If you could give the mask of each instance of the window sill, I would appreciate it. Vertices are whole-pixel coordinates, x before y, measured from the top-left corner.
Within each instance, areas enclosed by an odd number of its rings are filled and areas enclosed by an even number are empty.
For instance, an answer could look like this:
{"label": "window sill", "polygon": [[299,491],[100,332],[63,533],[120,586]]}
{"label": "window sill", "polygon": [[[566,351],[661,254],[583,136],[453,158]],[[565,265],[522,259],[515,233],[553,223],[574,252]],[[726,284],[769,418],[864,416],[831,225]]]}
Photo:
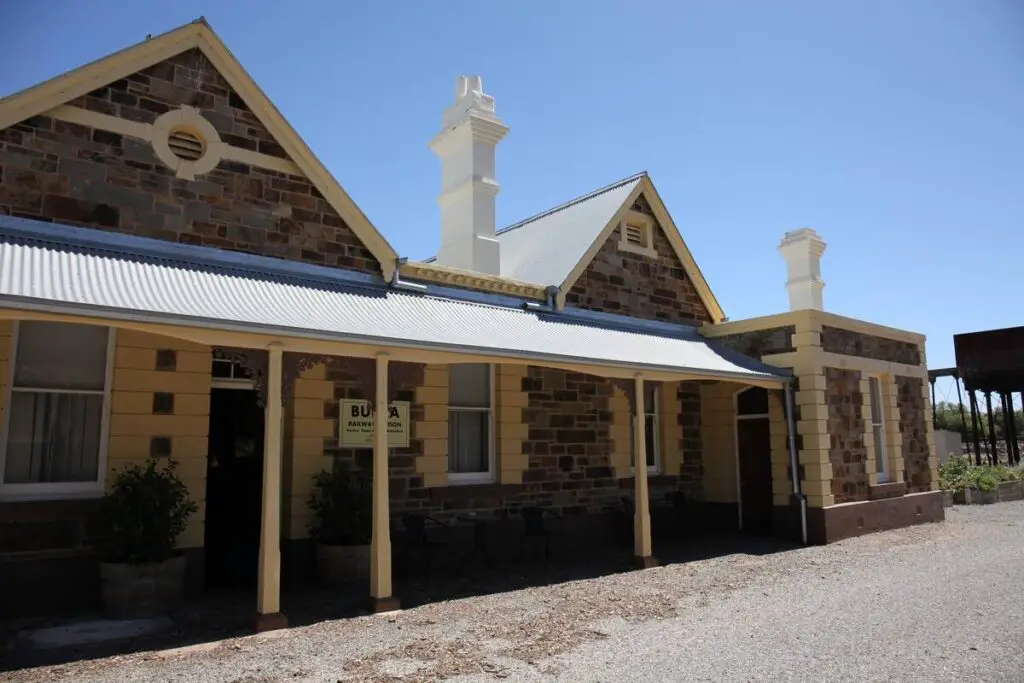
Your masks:
{"label": "window sill", "polygon": [[86,489],[55,489],[50,485],[0,485],[0,503],[39,502],[72,501],[98,499],[105,494],[102,489],[93,487]]}
{"label": "window sill", "polygon": [[869,486],[869,500],[878,500],[890,498],[901,497],[905,495],[907,491],[906,483],[901,481],[895,482],[881,482],[877,484]]}
{"label": "window sill", "polygon": [[490,472],[484,473],[456,473],[448,472],[448,484],[452,486],[461,486],[485,484],[491,484],[496,482],[496,478],[495,474]]}
{"label": "window sill", "polygon": [[654,259],[658,256],[657,251],[652,247],[647,247],[620,240],[618,244],[618,250],[643,256]]}

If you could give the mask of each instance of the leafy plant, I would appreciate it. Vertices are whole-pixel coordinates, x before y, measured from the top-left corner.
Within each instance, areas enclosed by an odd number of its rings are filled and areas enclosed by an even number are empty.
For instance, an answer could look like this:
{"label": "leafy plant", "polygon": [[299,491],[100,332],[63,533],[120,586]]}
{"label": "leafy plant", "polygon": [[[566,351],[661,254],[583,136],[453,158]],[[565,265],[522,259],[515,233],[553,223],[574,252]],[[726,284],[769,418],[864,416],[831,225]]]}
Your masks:
{"label": "leafy plant", "polygon": [[189,516],[199,509],[188,497],[188,489],[175,472],[177,463],[169,460],[163,468],[157,469],[157,460],[151,458],[144,467],[134,464],[128,466],[115,477],[111,491],[101,499],[98,514],[99,536],[99,550],[104,561],[114,563],[140,564],[163,562],[176,554],[175,544],[178,537],[185,529]]}
{"label": "leafy plant", "polygon": [[372,484],[364,472],[353,469],[348,462],[335,457],[331,471],[322,471],[315,476],[309,503],[314,519],[310,529],[312,537],[320,543],[328,545],[365,545],[370,543],[372,514]]}
{"label": "leafy plant", "polygon": [[939,468],[940,487],[945,490],[958,491],[967,487],[969,483],[969,477],[972,466],[968,457],[960,455],[951,455]]}
{"label": "leafy plant", "polygon": [[995,476],[989,472],[982,472],[975,478],[974,485],[979,491],[988,492],[995,490],[999,482]]}

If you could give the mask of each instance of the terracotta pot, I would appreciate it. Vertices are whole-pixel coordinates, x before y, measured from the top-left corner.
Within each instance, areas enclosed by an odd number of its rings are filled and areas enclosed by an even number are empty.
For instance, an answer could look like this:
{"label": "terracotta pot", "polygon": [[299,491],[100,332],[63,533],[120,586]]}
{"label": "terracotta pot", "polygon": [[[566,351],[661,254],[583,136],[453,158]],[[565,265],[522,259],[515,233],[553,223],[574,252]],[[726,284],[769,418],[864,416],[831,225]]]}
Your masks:
{"label": "terracotta pot", "polygon": [[323,583],[329,585],[336,585],[368,580],[370,564],[370,545],[349,546],[317,544],[317,577]]}
{"label": "terracotta pot", "polygon": [[101,563],[100,570],[102,597],[106,614],[111,618],[133,618],[162,615],[174,610],[183,603],[186,562],[186,557],[180,556],[158,563],[137,564]]}

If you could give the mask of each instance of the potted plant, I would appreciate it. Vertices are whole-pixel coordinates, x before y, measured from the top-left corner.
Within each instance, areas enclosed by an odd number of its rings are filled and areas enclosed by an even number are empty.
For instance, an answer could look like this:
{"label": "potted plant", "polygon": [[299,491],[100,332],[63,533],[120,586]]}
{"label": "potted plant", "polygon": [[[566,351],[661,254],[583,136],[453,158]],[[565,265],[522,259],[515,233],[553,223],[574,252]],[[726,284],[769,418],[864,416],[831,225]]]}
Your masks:
{"label": "potted plant", "polygon": [[98,514],[101,590],[106,613],[113,618],[127,618],[164,614],[180,604],[183,598],[186,560],[176,549],[176,540],[185,528],[189,516],[197,510],[196,504],[188,498],[188,489],[175,472],[176,462],[170,461],[158,469],[156,459],[150,459],[145,466],[129,465],[115,477],[111,490],[101,499]]}
{"label": "potted plant", "polygon": [[369,572],[372,508],[372,484],[364,472],[355,469],[346,461],[334,458],[331,471],[322,471],[315,476],[309,503],[313,516],[311,536],[316,544],[317,572],[321,582],[336,584],[368,579]]}

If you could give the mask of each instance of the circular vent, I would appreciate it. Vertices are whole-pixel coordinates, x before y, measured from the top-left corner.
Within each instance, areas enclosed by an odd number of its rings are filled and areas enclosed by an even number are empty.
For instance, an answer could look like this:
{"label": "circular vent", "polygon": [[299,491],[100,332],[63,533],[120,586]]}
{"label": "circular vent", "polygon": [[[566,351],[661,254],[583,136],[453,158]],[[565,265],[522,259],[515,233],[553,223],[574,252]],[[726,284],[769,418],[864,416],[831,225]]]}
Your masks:
{"label": "circular vent", "polygon": [[168,138],[168,145],[172,153],[179,158],[188,161],[194,161],[200,159],[205,151],[205,145],[202,139],[193,133],[183,130],[176,130],[171,132]]}

